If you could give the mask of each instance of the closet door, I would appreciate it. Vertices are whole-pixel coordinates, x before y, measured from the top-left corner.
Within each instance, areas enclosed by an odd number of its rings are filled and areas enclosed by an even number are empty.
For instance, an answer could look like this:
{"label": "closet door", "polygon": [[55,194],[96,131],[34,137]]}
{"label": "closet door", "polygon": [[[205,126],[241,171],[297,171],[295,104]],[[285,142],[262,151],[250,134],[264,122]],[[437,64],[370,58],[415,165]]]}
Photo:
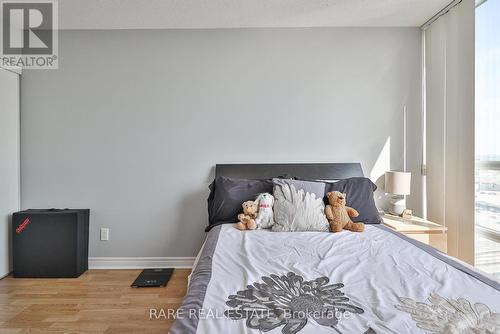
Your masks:
{"label": "closet door", "polygon": [[11,214],[19,209],[20,205],[20,132],[19,93],[19,75],[13,72],[0,68],[0,278],[6,276],[11,270],[11,259],[10,248],[11,250],[10,226]]}

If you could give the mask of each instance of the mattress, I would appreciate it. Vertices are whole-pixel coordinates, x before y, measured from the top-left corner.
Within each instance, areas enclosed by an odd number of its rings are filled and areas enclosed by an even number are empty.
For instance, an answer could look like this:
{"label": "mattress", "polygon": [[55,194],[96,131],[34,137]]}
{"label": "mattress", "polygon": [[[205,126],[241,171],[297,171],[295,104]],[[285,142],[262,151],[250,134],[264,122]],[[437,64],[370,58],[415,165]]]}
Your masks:
{"label": "mattress", "polygon": [[493,278],[486,276],[430,247],[380,225],[368,225],[363,233],[344,231],[339,233],[303,232],[240,231],[229,225],[221,225],[210,231],[191,277],[189,289],[170,332],[174,334],[201,333],[281,333],[285,334],[356,333],[500,333],[500,283]]}

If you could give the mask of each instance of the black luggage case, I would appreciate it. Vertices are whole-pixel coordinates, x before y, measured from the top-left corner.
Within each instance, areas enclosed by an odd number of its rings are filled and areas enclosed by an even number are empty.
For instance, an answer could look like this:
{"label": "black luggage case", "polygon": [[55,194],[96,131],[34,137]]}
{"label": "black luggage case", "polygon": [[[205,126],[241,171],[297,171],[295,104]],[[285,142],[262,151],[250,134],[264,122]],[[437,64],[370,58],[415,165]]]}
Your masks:
{"label": "black luggage case", "polygon": [[37,209],[31,209],[14,213],[12,221],[13,245],[13,277],[18,278],[77,278],[88,269],[88,253],[89,221],[90,209],[49,209],[45,210]]}

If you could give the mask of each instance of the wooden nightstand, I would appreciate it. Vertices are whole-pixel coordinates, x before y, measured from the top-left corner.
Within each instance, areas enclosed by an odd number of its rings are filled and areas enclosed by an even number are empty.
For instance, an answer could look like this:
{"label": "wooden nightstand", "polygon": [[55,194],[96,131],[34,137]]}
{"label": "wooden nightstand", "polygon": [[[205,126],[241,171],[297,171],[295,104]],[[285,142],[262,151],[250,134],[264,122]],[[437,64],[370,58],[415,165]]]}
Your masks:
{"label": "wooden nightstand", "polygon": [[384,225],[409,237],[427,244],[434,247],[443,252],[447,253],[447,228],[443,226],[427,220],[414,216],[410,219],[405,219],[401,217],[392,215],[386,213],[382,215]]}

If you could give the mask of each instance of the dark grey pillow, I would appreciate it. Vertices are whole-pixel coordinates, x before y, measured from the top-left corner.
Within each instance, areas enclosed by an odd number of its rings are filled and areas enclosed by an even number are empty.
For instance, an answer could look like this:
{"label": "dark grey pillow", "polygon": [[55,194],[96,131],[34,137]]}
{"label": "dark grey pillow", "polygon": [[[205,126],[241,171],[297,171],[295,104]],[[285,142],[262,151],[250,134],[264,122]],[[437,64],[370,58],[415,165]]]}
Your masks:
{"label": "dark grey pillow", "polygon": [[306,193],[308,192],[316,195],[316,198],[323,198],[325,193],[325,183],[323,182],[306,181],[302,180],[289,179],[277,178],[273,178],[273,184],[276,186],[283,186],[287,185],[289,186],[294,185],[295,189],[298,190],[302,189]]}
{"label": "dark grey pillow", "polygon": [[[355,209],[359,212],[359,216],[351,219],[355,222],[363,222],[367,224],[378,224],[382,222],[374,200],[373,193],[378,187],[369,179],[364,177],[355,177],[337,181],[332,183],[326,182],[325,185],[325,193],[333,191],[339,191],[346,194],[346,198],[347,202],[346,205]],[[323,201],[328,205],[326,196]]]}
{"label": "dark grey pillow", "polygon": [[246,201],[253,200],[261,193],[272,193],[273,189],[273,184],[272,180],[260,180],[238,179],[223,177],[218,177],[210,184],[209,188],[211,191],[207,201],[208,202],[209,225],[204,231],[208,231],[215,226],[226,223],[233,223],[238,221],[237,215],[242,212],[242,203]]}

